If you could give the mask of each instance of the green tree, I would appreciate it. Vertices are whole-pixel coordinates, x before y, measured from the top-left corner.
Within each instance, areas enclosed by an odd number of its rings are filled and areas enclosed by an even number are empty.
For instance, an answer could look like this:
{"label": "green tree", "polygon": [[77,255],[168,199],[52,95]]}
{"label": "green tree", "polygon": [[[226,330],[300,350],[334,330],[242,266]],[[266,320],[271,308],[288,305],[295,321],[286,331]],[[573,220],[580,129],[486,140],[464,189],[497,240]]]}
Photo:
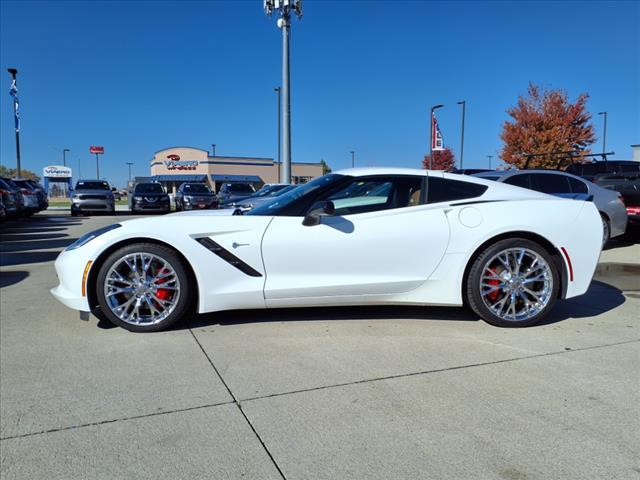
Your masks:
{"label": "green tree", "polygon": [[324,160],[325,159],[321,159],[320,163],[322,167],[322,174],[324,175],[331,172],[332,170]]}
{"label": "green tree", "polygon": [[[0,164],[0,177],[7,177],[12,178],[17,176],[17,169],[13,168],[9,168],[5,166]],[[40,181],[40,177],[33,172],[29,170],[25,169],[21,169],[21,177],[24,178],[36,181],[36,182]]]}

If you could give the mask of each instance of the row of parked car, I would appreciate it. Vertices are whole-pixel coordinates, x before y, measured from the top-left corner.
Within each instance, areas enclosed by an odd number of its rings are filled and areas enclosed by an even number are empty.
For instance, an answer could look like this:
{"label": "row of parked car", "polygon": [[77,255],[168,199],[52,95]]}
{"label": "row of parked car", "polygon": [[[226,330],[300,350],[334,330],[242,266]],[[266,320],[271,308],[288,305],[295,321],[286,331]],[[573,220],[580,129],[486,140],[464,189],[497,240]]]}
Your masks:
{"label": "row of parked car", "polygon": [[602,161],[584,164],[572,164],[565,171],[534,169],[497,171],[491,170],[466,170],[457,172],[506,183],[562,197],[593,201],[600,213],[603,224],[603,243],[614,237],[624,234],[629,223],[640,223],[640,162],[628,161]]}
{"label": "row of parked car", "polygon": [[12,178],[0,177],[0,219],[26,217],[30,216],[40,211],[48,208],[48,198],[43,186],[32,180],[21,178]]}
{"label": "row of parked car", "polygon": [[[251,183],[228,183],[221,185],[219,192],[214,193],[207,184],[201,183],[184,182],[178,189],[174,198],[176,211],[203,209],[232,208],[244,211],[250,210],[295,187],[295,185],[277,184],[266,184],[257,191]],[[106,180],[79,180],[76,185],[71,198],[71,215],[75,216],[84,213],[93,213],[98,212],[113,213],[115,209],[115,200],[119,199]],[[160,183],[152,182],[142,182],[135,185],[127,196],[129,210],[133,213],[168,213],[171,209],[171,198],[165,191]]]}

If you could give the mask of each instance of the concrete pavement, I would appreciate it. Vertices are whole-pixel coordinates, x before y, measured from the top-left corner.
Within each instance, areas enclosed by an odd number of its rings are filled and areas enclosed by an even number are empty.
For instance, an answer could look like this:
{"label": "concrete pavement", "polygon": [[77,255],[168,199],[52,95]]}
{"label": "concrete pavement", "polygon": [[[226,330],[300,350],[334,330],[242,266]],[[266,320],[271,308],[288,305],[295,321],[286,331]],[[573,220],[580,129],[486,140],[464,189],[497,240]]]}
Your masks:
{"label": "concrete pavement", "polygon": [[[144,335],[130,333],[95,320],[82,322],[47,293],[57,283],[52,263],[59,250],[88,230],[113,222],[113,217],[72,218],[57,211],[2,226],[0,310],[0,472],[3,479],[66,478],[341,478],[465,478],[500,479],[597,478],[640,478],[640,337],[639,322],[640,291],[622,291],[611,284],[629,285],[614,271],[602,272],[586,296],[561,302],[543,326],[514,330],[493,328],[461,309],[429,308],[336,308],[229,312],[198,316],[171,331]],[[628,244],[603,252],[602,263],[624,263],[640,254],[640,244]]]}

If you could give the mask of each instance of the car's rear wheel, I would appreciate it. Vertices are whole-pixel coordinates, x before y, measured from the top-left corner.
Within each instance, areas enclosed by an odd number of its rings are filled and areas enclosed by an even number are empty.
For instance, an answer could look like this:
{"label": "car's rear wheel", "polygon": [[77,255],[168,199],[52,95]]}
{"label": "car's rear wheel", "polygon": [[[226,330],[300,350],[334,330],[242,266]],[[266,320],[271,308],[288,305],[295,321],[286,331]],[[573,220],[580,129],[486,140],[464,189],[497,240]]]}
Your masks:
{"label": "car's rear wheel", "polygon": [[490,324],[503,327],[525,327],[539,323],[552,309],[557,299],[559,288],[559,275],[557,267],[553,259],[546,249],[537,243],[523,238],[514,238],[500,241],[488,247],[476,257],[468,274],[466,287],[467,301],[472,310]]}
{"label": "car's rear wheel", "polygon": [[186,315],[190,307],[192,295],[188,272],[182,260],[175,251],[166,247],[149,243],[138,243],[125,246],[111,254],[102,265],[97,276],[96,290],[98,302],[102,311],[111,322],[133,332],[151,332],[166,329]]}

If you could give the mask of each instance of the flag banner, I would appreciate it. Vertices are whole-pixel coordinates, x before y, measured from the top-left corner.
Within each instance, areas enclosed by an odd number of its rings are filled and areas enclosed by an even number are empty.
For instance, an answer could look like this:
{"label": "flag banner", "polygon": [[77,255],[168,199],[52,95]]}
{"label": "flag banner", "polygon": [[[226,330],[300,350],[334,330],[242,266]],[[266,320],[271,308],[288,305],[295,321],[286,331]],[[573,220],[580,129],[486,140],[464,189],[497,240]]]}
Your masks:
{"label": "flag banner", "polygon": [[433,113],[432,118],[432,144],[431,149],[434,151],[441,151],[445,149],[444,144],[443,137],[438,125],[436,118],[435,113]]}
{"label": "flag banner", "polygon": [[13,97],[14,111],[15,130],[18,132],[20,128],[19,109],[18,91],[15,78],[12,82],[10,89],[10,95]]}

